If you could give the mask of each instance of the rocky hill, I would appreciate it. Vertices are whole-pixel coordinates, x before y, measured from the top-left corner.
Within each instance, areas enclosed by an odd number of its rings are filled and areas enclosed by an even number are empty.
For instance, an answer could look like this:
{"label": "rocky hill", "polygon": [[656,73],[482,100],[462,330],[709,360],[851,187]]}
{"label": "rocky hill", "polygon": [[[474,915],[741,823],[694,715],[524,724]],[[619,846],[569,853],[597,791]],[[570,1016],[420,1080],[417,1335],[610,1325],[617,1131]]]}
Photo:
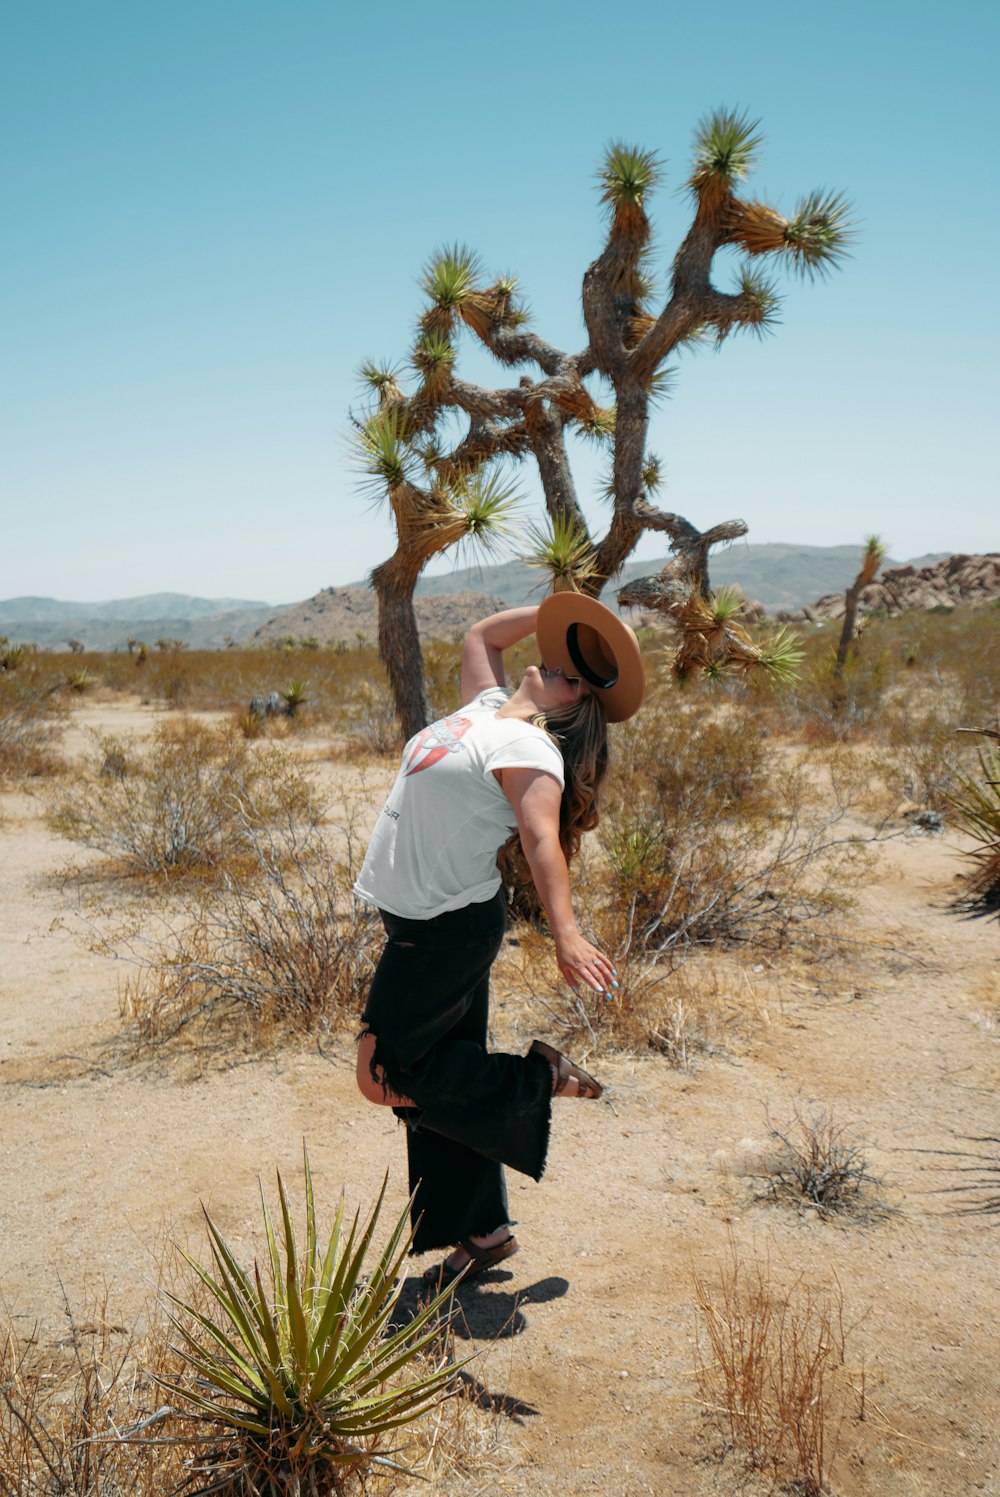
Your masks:
{"label": "rocky hill", "polygon": [[[240,641],[247,646],[276,643],[287,636],[296,640],[314,638],[322,645],[331,645],[341,641],[352,646],[361,639],[370,643],[377,639],[377,598],[373,591],[364,587],[331,588],[323,590],[308,600],[274,610],[270,619]],[[415,611],[422,638],[461,638],[474,621],[508,605],[503,599],[483,593],[464,591],[452,594],[415,598]]]}
{"label": "rocky hill", "polygon": [[[860,595],[859,612],[866,615],[875,612],[895,614],[910,610],[950,609],[960,605],[976,606],[1000,601],[1000,552],[977,555],[955,554],[926,567],[908,564],[883,571]],[[819,622],[843,617],[845,604],[843,592],[826,594],[813,604],[795,611],[783,612],[779,616],[792,622]]]}

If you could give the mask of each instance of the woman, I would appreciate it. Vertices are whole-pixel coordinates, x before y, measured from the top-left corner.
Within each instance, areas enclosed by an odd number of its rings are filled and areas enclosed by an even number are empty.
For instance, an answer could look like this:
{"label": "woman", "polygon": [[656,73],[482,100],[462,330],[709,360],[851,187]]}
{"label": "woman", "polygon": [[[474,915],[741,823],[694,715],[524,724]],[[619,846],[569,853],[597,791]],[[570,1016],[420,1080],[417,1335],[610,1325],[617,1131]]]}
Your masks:
{"label": "woman", "polygon": [[[409,740],[398,778],[375,828],[354,892],[379,907],[388,937],[365,1007],[357,1070],[359,1088],[369,1101],[393,1107],[407,1123],[410,1188],[415,1191],[415,1253],[457,1244],[443,1265],[425,1276],[438,1281],[481,1272],[517,1252],[508,1211],[503,1165],[540,1179],[545,1164],[552,1096],[593,1099],[602,1095],[599,1083],[552,1047],[535,1040],[526,1056],[486,1052],[489,974],[505,931],[505,901],[495,857],[513,833],[519,840],[554,937],[556,960],[567,982],[610,993],[617,984],[613,964],[578,928],[571,903],[568,866],[584,831],[597,824],[597,794],[607,765],[607,723],[633,715],[643,698],[642,663],[633,631],[598,601],[562,592],[535,607],[507,610],[480,621],[468,633],[462,659],[462,709]],[[515,693],[505,689],[503,651],[535,631],[543,664],[529,667]]]}

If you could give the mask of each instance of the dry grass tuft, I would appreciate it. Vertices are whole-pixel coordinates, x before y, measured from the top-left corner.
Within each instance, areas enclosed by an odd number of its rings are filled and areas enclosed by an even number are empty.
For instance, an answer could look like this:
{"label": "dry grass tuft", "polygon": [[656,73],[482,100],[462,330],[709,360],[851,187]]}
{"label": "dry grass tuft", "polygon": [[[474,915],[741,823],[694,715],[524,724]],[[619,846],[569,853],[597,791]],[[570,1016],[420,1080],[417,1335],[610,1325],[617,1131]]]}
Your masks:
{"label": "dry grass tuft", "polygon": [[701,1394],[717,1427],[750,1468],[764,1472],[803,1497],[819,1497],[828,1491],[839,1438],[848,1412],[854,1409],[863,1417],[863,1380],[860,1404],[847,1367],[848,1329],[845,1325],[843,1295],[838,1281],[828,1287],[811,1287],[801,1277],[786,1287],[773,1282],[767,1262],[743,1266],[732,1243],[730,1261],[718,1270],[713,1284],[696,1274],[693,1287],[709,1346],[699,1345],[696,1373]]}

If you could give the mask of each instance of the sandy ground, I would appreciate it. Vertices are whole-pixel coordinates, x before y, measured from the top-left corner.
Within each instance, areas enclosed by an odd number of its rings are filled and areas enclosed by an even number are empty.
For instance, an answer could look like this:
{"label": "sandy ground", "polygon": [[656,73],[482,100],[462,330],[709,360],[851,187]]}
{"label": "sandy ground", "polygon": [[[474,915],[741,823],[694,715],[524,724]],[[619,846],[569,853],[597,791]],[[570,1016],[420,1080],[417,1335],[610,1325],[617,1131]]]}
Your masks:
{"label": "sandy ground", "polygon": [[[1000,1381],[996,1327],[1000,1218],[951,1215],[937,1187],[958,1180],[923,1150],[963,1148],[962,1138],[1000,1133],[997,1104],[1000,929],[992,922],[961,920],[948,907],[957,868],[954,841],[903,836],[886,845],[850,928],[854,956],[815,968],[727,967],[732,1003],[743,1011],[742,1038],[683,1072],[652,1056],[601,1061],[606,1101],[558,1104],[544,1183],[510,1179],[521,1254],[461,1294],[458,1347],[480,1353],[471,1370],[481,1386],[506,1400],[486,1470],[455,1474],[437,1489],[452,1492],[655,1494],[690,1497],[749,1489],[697,1399],[695,1273],[712,1282],[730,1255],[764,1264],[772,1282],[841,1286],[852,1380],[865,1394],[864,1417],[845,1420],[833,1473],[836,1493],[939,1497],[1000,1492]],[[366,1106],[355,1092],[349,1041],[298,1044],[230,1062],[173,1052],[142,1063],[108,1063],[106,1045],[120,1033],[117,964],[91,950],[79,884],[60,875],[95,860],[45,828],[43,787],[0,795],[0,1290],[19,1330],[57,1337],[62,1326],[62,1287],[75,1305],[106,1280],[113,1314],[127,1320],[148,1300],[167,1239],[201,1242],[201,1200],[235,1243],[246,1246],[257,1227],[257,1174],[297,1179],[303,1138],[307,1139],[320,1202],[370,1203],[388,1168],[392,1209],[404,1203],[403,1141],[390,1114]],[[767,1145],[768,1118],[782,1124],[811,1102],[828,1107],[859,1141],[891,1213],[848,1223],[766,1201],[741,1169]],[[147,734],[158,715],[148,708],[90,701],[75,711],[64,751],[80,753],[93,726]],[[348,768],[323,760],[323,744],[297,741],[333,797]],[[502,1006],[500,1035],[515,1027]]]}

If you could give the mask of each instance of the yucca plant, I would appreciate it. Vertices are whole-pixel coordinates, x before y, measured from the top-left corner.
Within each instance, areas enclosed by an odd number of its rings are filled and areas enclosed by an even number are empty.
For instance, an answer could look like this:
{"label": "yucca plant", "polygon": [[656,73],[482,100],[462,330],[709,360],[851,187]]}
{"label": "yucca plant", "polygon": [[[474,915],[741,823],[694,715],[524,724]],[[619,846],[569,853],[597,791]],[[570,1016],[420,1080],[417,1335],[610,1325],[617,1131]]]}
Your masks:
{"label": "yucca plant", "polygon": [[158,1378],[204,1428],[195,1477],[205,1479],[198,1493],[229,1493],[247,1497],[281,1497],[292,1492],[322,1497],[359,1488],[373,1466],[404,1470],[387,1441],[393,1431],[414,1420],[448,1395],[457,1368],[428,1354],[440,1338],[440,1319],[452,1291],[431,1298],[403,1329],[391,1329],[392,1316],[403,1285],[398,1273],[413,1241],[407,1206],[366,1276],[364,1270],[386,1191],[386,1181],[365,1224],[357,1212],[348,1230],[341,1201],[328,1239],[320,1244],[308,1154],[304,1148],[305,1234],[300,1246],[281,1174],[277,1174],[281,1224],[277,1230],[262,1186],[261,1197],[267,1252],[263,1273],[257,1260],[247,1271],[205,1211],[214,1268],[205,1268],[181,1250],[208,1297],[206,1309],[164,1290],[183,1368],[176,1378]]}
{"label": "yucca plant", "polygon": [[287,716],[293,719],[297,714],[299,708],[308,703],[309,699],[308,691],[305,683],[297,679],[293,679],[288,686],[280,695],[285,704]]}
{"label": "yucca plant", "polygon": [[958,774],[958,788],[948,799],[952,817],[961,830],[973,838],[980,845],[964,854],[973,865],[965,875],[969,903],[988,909],[1000,908],[1000,751],[989,744],[979,748],[978,754],[982,783],[969,774]]}

